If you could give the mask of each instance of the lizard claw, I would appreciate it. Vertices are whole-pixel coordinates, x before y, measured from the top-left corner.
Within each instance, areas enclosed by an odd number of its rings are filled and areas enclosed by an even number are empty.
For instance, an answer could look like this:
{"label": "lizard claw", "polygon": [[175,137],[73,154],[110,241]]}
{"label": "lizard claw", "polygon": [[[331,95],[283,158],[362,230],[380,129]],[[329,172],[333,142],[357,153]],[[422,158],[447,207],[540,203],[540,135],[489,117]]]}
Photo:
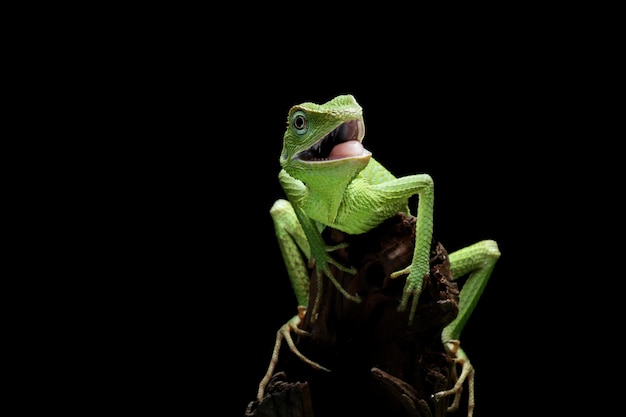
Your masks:
{"label": "lizard claw", "polygon": [[[405,286],[401,297],[400,304],[398,307],[398,311],[405,311],[408,305],[410,298],[411,300],[411,305],[409,313],[409,325],[411,325],[416,312],[419,298],[423,288],[424,278],[428,275],[418,275],[414,273],[410,273],[406,280]],[[411,270],[410,266],[402,270],[397,271],[395,277]]]}
{"label": "lizard claw", "polygon": [[398,311],[405,311],[408,304],[409,298],[411,298],[411,305],[409,313],[409,325],[411,325],[417,309],[418,301],[419,297],[421,293],[421,288],[405,288],[399,307],[398,305]]}
{"label": "lizard claw", "polygon": [[278,356],[284,339],[293,353],[304,362],[310,365],[315,369],[330,372],[330,370],[304,356],[297,348],[291,336],[291,332],[301,335],[309,335],[309,333],[299,328],[299,326],[303,319],[307,309],[303,306],[298,306],[299,314],[293,317],[286,323],[280,327],[277,333],[275,344],[269,366],[263,378],[259,384],[257,395],[257,399],[260,403],[264,397],[265,389],[273,374],[274,369],[278,362]]}

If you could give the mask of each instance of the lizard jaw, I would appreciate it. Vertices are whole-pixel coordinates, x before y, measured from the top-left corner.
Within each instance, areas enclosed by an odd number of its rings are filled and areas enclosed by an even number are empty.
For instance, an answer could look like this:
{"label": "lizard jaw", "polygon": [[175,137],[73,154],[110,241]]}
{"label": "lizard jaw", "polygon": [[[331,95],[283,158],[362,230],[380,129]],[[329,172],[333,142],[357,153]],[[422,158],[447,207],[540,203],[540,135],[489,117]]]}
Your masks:
{"label": "lizard jaw", "polygon": [[318,162],[355,157],[362,157],[369,154],[369,151],[365,150],[361,143],[365,134],[365,129],[363,119],[347,121],[343,123],[319,140],[313,145],[307,149],[298,153],[295,158],[307,162]]}

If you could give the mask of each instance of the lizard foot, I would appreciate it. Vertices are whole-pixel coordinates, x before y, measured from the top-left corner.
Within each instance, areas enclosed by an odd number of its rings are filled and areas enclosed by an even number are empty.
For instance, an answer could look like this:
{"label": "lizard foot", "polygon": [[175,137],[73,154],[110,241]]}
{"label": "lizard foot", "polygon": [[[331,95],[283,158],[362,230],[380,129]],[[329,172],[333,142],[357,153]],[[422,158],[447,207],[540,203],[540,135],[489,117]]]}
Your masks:
{"label": "lizard foot", "polygon": [[[417,276],[414,274],[410,274],[407,278],[397,311],[405,311],[407,308],[410,300],[409,322],[409,326],[412,325],[416,312],[418,304],[418,301],[423,289],[423,284],[427,275]],[[411,270],[411,268],[409,267],[396,272],[397,276]]]}
{"label": "lizard foot", "polygon": [[309,359],[298,350],[291,336],[291,332],[300,335],[308,335],[309,333],[303,330],[298,327],[304,318],[306,311],[306,307],[298,306],[298,314],[291,318],[288,322],[281,326],[277,332],[276,340],[269,366],[263,378],[259,384],[257,395],[257,399],[260,403],[264,396],[265,390],[273,374],[275,366],[278,362],[278,356],[284,339],[293,353],[304,362],[310,365],[315,369],[330,372],[330,370]]}
{"label": "lizard foot", "polygon": [[[454,395],[452,404],[448,407],[447,411],[452,412],[457,410],[460,404],[464,381],[468,381],[468,417],[472,417],[474,408],[474,369],[465,353],[459,347],[461,341],[455,340],[446,341],[446,349],[454,359],[454,366],[452,370],[452,379],[455,385],[450,389],[437,392],[432,396],[436,401],[447,396]],[[457,375],[457,365],[461,365],[461,372],[460,376]]]}

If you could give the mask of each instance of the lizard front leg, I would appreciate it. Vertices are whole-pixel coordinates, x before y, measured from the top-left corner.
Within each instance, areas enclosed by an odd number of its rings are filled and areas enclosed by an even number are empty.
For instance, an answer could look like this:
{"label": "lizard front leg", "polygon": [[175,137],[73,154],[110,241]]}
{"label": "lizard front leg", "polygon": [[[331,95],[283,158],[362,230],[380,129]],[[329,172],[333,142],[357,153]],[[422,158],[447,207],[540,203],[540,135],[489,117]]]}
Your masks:
{"label": "lizard front leg", "polygon": [[305,357],[296,347],[291,336],[291,332],[301,335],[309,334],[298,327],[305,316],[309,299],[309,274],[307,266],[308,261],[311,257],[310,252],[310,245],[292,206],[287,200],[280,199],[275,202],[270,211],[274,224],[275,232],[291,284],[298,303],[298,314],[278,329],[269,367],[259,385],[257,396],[258,401],[262,400],[264,392],[276,366],[282,342],[286,341],[291,351],[302,360],[314,368],[328,371],[328,369]]}
{"label": "lizard front leg", "polygon": [[390,201],[404,201],[415,194],[419,196],[415,230],[416,236],[413,256],[411,264],[407,267],[391,274],[391,278],[396,278],[402,275],[408,274],[398,310],[405,311],[411,300],[411,305],[409,313],[409,326],[413,322],[419,298],[423,288],[424,280],[430,273],[430,253],[433,230],[434,190],[434,185],[431,177],[427,174],[418,174],[399,178],[372,187],[377,192],[382,192],[386,199]]}
{"label": "lizard front leg", "polygon": [[311,312],[311,322],[315,322],[321,301],[321,295],[323,291],[323,277],[326,276],[343,296],[352,301],[357,302],[361,302],[361,297],[357,294],[349,294],[342,285],[338,282],[330,268],[330,265],[334,265],[339,270],[352,274],[356,274],[356,268],[344,266],[333,258],[329,253],[341,248],[347,247],[347,243],[342,243],[335,245],[327,245],[321,236],[324,226],[308,217],[304,211],[296,206],[291,206],[306,237],[310,251],[309,266],[314,268],[317,281],[317,290],[313,305]]}

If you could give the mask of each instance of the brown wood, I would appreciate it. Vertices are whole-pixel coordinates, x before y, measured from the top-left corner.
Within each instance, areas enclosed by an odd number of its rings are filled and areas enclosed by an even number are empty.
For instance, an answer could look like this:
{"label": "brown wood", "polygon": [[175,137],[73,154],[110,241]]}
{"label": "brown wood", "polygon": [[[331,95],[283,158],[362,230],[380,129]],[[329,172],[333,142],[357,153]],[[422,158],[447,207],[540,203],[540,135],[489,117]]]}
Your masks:
{"label": "brown wood", "polygon": [[[398,214],[366,234],[350,235],[329,228],[323,234],[328,244],[349,243],[348,247],[332,253],[344,265],[353,265],[359,270],[355,276],[332,267],[336,278],[348,292],[361,295],[362,303],[347,300],[325,276],[322,281],[321,303],[317,319],[313,321],[309,310],[301,327],[311,335],[295,339],[299,350],[310,359],[319,363],[332,371],[315,370],[292,354],[285,343],[281,349],[278,366],[262,402],[252,401],[246,411],[245,417],[321,417],[337,415],[364,416],[370,415],[428,417],[446,416],[448,398],[435,403],[431,398],[432,393],[448,388],[452,362],[443,350],[440,331],[457,316],[459,287],[451,279],[446,249],[436,242],[432,245],[431,272],[424,285],[413,324],[408,326],[408,313],[397,311],[406,276],[390,279],[390,273],[408,266],[412,259],[415,237],[415,217]],[[311,275],[310,309],[319,290],[315,276]]]}

